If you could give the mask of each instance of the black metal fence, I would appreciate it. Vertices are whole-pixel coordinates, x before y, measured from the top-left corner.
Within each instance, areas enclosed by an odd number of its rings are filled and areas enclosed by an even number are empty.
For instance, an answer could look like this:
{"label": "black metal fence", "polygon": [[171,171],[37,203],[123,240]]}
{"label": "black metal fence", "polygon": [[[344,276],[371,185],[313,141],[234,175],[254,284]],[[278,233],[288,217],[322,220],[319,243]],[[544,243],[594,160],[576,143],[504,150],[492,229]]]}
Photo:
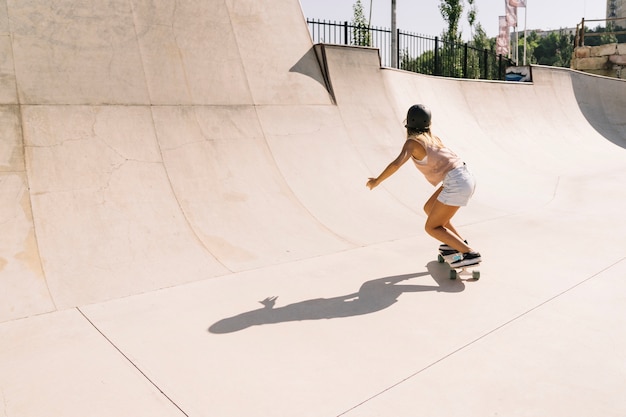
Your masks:
{"label": "black metal fence", "polygon": [[385,28],[356,26],[348,22],[334,22],[322,20],[307,19],[309,30],[314,43],[322,43],[367,46],[378,48],[383,66],[391,67],[392,59],[392,52],[396,54],[399,69],[432,75],[460,78],[504,80],[506,67],[514,64],[511,60],[486,49],[477,49],[466,43],[455,43],[447,42],[438,37],[431,37],[397,30],[398,46],[397,51],[392,51],[391,44],[391,30]]}

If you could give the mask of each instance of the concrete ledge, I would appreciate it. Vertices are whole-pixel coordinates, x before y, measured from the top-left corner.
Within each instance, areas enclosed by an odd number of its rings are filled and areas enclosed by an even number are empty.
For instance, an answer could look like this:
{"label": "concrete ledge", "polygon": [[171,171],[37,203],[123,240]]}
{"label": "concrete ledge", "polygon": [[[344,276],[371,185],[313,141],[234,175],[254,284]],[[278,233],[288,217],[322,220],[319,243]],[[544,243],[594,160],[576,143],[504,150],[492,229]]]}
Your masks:
{"label": "concrete ledge", "polygon": [[626,44],[611,43],[611,44],[596,46],[583,46],[575,49],[570,66],[573,69],[588,72],[594,74],[620,78],[619,66],[626,65]]}
{"label": "concrete ledge", "polygon": [[591,70],[606,69],[608,64],[609,60],[607,56],[603,57],[596,57],[572,59],[572,68],[579,70]]}
{"label": "concrete ledge", "polygon": [[613,44],[609,44],[596,46],[591,47],[590,52],[590,56],[593,57],[599,57],[611,55],[615,54],[618,49],[617,45],[619,44],[611,43]]}
{"label": "concrete ledge", "polygon": [[609,57],[609,61],[614,64],[617,65],[626,65],[626,55],[612,55],[610,56]]}

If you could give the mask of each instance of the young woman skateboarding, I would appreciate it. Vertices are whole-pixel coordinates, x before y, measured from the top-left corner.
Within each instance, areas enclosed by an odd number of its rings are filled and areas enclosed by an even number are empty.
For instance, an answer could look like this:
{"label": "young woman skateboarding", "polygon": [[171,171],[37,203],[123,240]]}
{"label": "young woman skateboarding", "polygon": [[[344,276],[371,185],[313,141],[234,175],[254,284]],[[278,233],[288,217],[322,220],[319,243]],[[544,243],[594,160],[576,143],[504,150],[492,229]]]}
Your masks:
{"label": "young woman skateboarding", "polygon": [[475,180],[463,161],[453,152],[444,146],[441,140],[430,132],[431,118],[431,112],[426,106],[419,104],[409,107],[406,121],[407,139],[398,157],[387,166],[377,178],[369,178],[366,185],[371,190],[393,174],[408,160],[412,159],[415,165],[433,186],[441,185],[428,200],[424,207],[427,217],[425,229],[428,234],[443,243],[439,249],[445,251],[457,251],[463,254],[462,258],[452,263],[451,267],[458,267],[477,264],[481,261],[480,253],[474,251],[460,235],[450,222],[453,217],[461,206],[466,206],[475,191]]}

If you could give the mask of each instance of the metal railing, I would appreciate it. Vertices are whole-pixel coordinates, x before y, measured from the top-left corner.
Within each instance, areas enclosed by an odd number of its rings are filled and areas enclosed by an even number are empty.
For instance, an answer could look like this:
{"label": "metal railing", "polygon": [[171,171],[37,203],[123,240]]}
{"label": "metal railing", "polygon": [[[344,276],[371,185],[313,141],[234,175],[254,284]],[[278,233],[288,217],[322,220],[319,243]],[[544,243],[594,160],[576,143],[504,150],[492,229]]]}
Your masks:
{"label": "metal railing", "polygon": [[[622,27],[626,25],[626,17],[622,17],[620,18],[594,19],[585,20],[583,17],[581,23],[577,24],[575,42],[575,47],[585,46],[585,37],[609,37],[613,36],[618,42],[623,41],[616,36],[626,35],[626,30]],[[586,22],[606,22],[606,30],[593,33],[586,33],[587,29],[585,25]]]}
{"label": "metal railing", "polygon": [[395,52],[391,50],[391,30],[387,28],[356,26],[348,22],[334,22],[322,20],[307,19],[309,30],[314,43],[324,43],[346,45],[371,46],[379,49],[382,65],[390,68],[392,60],[392,53],[396,53],[398,65],[400,69],[431,75],[461,78],[504,80],[506,67],[514,64],[511,60],[486,49],[478,49],[467,43],[457,43],[447,42],[438,37],[433,37],[397,30],[398,48]]}

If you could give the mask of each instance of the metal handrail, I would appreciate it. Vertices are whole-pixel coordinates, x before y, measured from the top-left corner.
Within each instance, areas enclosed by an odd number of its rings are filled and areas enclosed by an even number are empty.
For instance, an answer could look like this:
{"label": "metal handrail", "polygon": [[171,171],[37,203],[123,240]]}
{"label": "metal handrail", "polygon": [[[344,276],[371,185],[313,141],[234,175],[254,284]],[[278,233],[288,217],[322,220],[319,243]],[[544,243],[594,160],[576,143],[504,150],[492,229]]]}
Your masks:
{"label": "metal handrail", "polygon": [[585,22],[612,22],[622,20],[626,23],[626,17],[615,17],[617,18],[595,19],[582,19],[581,23],[577,24],[576,31],[575,43],[574,47],[585,46],[584,41],[585,37],[589,37],[609,35],[619,35],[626,34],[626,30],[610,31],[599,33],[593,33],[585,34]]}

